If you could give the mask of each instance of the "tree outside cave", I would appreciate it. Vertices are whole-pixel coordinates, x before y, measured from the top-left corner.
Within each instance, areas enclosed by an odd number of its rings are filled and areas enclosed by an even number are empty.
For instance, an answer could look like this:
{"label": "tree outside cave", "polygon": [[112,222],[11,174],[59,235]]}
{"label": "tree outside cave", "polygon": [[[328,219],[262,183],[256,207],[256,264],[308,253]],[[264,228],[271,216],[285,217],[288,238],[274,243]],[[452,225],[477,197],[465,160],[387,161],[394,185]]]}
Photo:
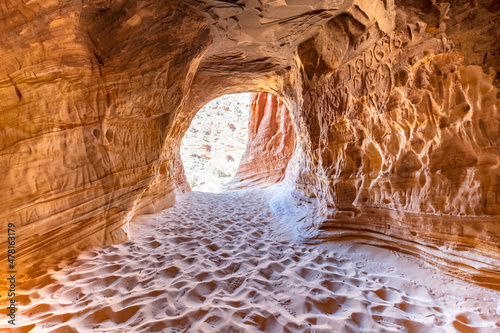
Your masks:
{"label": "tree outside cave", "polygon": [[224,184],[230,181],[235,175],[246,147],[248,136],[248,122],[251,93],[241,93],[225,95],[214,100],[207,104],[197,113],[183,139],[181,146],[181,155],[187,179],[193,191],[220,192]]}

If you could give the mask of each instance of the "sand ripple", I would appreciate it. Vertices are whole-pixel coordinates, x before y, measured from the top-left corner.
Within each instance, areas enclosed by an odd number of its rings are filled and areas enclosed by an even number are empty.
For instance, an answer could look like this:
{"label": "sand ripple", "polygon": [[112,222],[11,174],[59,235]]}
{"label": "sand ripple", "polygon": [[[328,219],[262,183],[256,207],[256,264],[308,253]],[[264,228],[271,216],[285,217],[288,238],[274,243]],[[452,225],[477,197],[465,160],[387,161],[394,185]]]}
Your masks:
{"label": "sand ripple", "polygon": [[119,245],[101,247],[83,254],[70,265],[61,269],[41,270],[30,282],[23,285],[24,293],[19,299],[23,306],[17,331],[46,332],[444,332],[500,332],[500,292],[485,289],[444,275],[417,259],[393,251],[356,244],[352,241],[332,242],[314,246],[298,243],[290,238],[269,208],[266,191],[254,190],[215,194],[192,192],[182,197],[174,207],[156,214],[136,218],[131,227],[133,236],[131,240]]}

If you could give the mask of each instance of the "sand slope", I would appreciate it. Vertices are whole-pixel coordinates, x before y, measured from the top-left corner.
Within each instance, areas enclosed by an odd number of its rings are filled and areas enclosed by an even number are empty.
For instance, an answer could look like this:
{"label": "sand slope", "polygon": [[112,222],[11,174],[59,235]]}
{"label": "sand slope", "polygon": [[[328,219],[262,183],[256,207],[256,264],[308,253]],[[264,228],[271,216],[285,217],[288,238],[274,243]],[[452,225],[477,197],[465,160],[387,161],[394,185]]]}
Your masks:
{"label": "sand slope", "polygon": [[444,275],[415,258],[390,251],[348,241],[326,243],[319,246],[300,244],[291,239],[268,206],[269,189],[214,194],[194,192],[184,195],[174,207],[156,214],[137,218],[131,226],[132,240],[119,245],[103,247],[84,253],[71,265],[59,270],[40,271],[39,277],[24,285],[25,295],[19,298],[25,305],[21,311],[18,331],[49,332],[371,332],[500,332],[500,294]]}

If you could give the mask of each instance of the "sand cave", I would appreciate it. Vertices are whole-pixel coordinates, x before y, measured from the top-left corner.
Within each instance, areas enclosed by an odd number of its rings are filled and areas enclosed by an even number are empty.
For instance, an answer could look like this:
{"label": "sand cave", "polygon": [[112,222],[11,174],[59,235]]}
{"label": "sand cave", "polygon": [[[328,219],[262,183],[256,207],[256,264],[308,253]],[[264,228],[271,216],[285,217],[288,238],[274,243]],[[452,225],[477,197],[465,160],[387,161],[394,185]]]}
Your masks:
{"label": "sand cave", "polygon": [[[500,2],[492,0],[0,0],[0,246],[4,257],[0,265],[2,279],[0,331],[14,332],[500,332]],[[228,181],[218,193],[192,190],[185,173],[194,168],[180,156],[184,137],[191,137],[189,145],[200,145],[197,135],[186,134],[191,125],[217,126],[194,120],[199,110],[219,96],[249,92],[249,106],[235,115],[248,123],[246,128],[225,124],[240,136],[225,137],[226,147],[238,142],[245,147],[240,160],[229,153],[218,156],[219,175]],[[226,169],[230,164],[236,175],[229,177]]]}

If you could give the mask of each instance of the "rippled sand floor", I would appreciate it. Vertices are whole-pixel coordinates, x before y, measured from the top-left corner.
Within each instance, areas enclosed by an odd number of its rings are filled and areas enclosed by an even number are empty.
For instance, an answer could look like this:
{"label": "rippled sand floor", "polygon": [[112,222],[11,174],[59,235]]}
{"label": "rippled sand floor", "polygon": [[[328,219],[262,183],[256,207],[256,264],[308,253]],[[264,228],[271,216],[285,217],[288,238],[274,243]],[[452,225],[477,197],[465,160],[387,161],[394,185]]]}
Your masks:
{"label": "rippled sand floor", "polygon": [[248,190],[216,194],[192,192],[182,196],[174,207],[155,214],[136,218],[131,225],[132,240],[119,245],[106,246],[81,254],[75,262],[61,269],[42,270],[40,276],[20,288],[26,289],[18,301],[24,304],[18,317],[18,331],[47,332],[335,332],[500,332],[500,292],[486,289],[446,276],[418,259],[392,251],[346,241],[311,245],[301,244],[291,239],[268,206],[269,190]]}

